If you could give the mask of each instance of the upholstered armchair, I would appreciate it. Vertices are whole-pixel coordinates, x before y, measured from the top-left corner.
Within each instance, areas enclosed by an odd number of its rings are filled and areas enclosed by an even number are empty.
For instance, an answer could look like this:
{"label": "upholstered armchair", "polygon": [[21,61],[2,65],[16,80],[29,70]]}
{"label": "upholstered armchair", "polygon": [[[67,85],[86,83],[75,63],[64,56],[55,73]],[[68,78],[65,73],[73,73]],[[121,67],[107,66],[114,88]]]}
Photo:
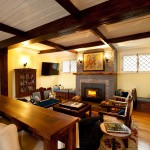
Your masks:
{"label": "upholstered armchair", "polygon": [[[0,123],[0,150],[43,150],[43,141],[40,140],[34,137],[28,133],[24,131],[24,130],[18,133],[17,128],[15,124],[11,124],[7,125],[2,123]],[[58,149],[64,147],[64,144],[62,142],[58,141]]]}

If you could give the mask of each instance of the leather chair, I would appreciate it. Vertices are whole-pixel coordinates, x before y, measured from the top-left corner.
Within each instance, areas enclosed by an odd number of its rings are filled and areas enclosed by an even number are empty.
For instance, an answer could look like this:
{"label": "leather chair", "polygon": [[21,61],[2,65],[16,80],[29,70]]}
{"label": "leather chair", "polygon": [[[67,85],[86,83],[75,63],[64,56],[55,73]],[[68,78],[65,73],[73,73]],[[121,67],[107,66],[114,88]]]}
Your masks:
{"label": "leather chair", "polygon": [[100,128],[100,125],[102,121],[102,117],[101,116],[98,116],[94,117],[90,117],[84,118],[79,121],[79,146],[78,150],[97,150],[99,148],[100,144],[100,139],[102,138],[103,134],[103,133]]}

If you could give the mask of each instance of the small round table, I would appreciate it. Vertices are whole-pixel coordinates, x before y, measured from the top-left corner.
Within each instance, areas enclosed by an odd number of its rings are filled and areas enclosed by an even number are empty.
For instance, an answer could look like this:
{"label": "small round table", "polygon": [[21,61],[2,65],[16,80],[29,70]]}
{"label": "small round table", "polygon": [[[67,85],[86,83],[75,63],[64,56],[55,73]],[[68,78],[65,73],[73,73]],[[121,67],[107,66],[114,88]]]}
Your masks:
{"label": "small round table", "polygon": [[[101,123],[100,126],[101,129],[104,133],[113,137],[112,140],[112,150],[116,150],[115,143],[115,137],[122,138],[124,139],[129,137],[131,134],[131,130],[126,126],[125,125],[126,129],[127,127],[128,133],[117,133],[111,132],[107,132],[105,127],[105,123]],[[125,145],[126,147],[126,142]]]}

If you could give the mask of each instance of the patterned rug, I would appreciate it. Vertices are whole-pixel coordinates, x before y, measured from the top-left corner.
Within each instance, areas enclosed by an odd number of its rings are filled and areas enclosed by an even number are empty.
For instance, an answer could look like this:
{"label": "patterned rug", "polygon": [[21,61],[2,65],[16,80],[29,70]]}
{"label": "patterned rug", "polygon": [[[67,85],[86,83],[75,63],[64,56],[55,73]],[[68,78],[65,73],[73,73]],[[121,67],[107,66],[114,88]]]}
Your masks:
{"label": "patterned rug", "polygon": [[[116,150],[137,150],[138,148],[138,127],[137,122],[133,121],[132,125],[131,126],[131,135],[128,139],[128,148],[125,148],[124,144],[122,140],[118,138],[115,138],[116,142]],[[112,137],[108,135],[105,134],[100,141],[100,146],[98,150],[112,150],[112,144],[111,146],[112,142]]]}

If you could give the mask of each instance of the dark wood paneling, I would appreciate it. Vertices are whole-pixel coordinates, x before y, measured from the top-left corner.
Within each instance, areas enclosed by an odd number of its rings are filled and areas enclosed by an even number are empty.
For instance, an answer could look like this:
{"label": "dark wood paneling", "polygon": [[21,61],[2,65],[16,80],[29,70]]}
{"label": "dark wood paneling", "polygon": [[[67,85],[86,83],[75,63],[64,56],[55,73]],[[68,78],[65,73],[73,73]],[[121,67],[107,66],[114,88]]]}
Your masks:
{"label": "dark wood paneling", "polygon": [[8,48],[2,48],[4,49],[0,49],[0,94],[5,95],[3,96],[8,96],[8,61],[7,63],[8,59]]}

